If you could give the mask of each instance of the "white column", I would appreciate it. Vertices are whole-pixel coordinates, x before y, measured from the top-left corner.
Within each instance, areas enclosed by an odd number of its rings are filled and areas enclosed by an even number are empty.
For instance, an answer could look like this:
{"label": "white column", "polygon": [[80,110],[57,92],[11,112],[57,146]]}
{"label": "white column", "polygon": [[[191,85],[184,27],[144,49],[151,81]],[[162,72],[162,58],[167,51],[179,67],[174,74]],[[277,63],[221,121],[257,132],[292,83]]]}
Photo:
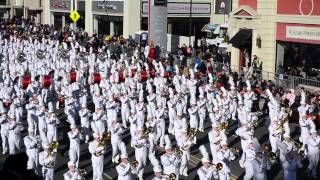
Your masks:
{"label": "white column", "polygon": [[168,23],[167,34],[172,34],[172,22],[170,22]]}
{"label": "white column", "polygon": [[96,16],[94,16],[93,21],[93,32],[94,32],[98,34],[98,18],[97,20]]}
{"label": "white column", "polygon": [[50,15],[50,25],[54,25],[54,12],[51,12]]}
{"label": "white column", "polygon": [[42,8],[43,6],[42,14],[42,18],[41,23],[45,24],[49,24],[51,25],[53,21],[50,20],[51,17],[50,4],[48,0],[42,0],[41,2]]}
{"label": "white column", "polygon": [[112,37],[115,33],[114,22],[110,21],[110,34]]}
{"label": "white column", "polygon": [[39,12],[37,12],[36,19],[37,17],[37,22],[35,22],[40,24],[41,22],[41,13]]}
{"label": "white column", "polygon": [[62,18],[62,29],[66,26],[65,22],[66,18],[65,20],[65,15],[63,15]]}
{"label": "white column", "polygon": [[134,36],[135,32],[139,30],[140,30],[141,19],[140,15],[141,7],[141,1],[139,0],[124,0],[124,4],[123,21],[123,37],[126,38],[130,35]]}
{"label": "white column", "polygon": [[85,11],[85,31],[88,32],[89,35],[92,35],[94,27],[93,20],[94,18],[92,12],[92,0],[86,0],[85,3],[85,8],[86,6]]}

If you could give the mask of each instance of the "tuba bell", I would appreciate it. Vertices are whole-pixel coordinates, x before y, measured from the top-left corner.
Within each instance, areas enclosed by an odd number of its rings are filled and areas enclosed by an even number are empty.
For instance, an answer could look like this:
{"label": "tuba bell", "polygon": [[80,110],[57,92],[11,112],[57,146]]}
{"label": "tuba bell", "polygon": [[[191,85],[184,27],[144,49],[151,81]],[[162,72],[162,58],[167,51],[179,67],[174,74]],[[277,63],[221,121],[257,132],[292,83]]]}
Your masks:
{"label": "tuba bell", "polygon": [[26,54],[22,52],[18,53],[18,54],[17,58],[19,62],[25,62],[26,58]]}
{"label": "tuba bell", "polygon": [[41,49],[37,50],[36,54],[39,59],[44,59],[45,57],[45,51]]}

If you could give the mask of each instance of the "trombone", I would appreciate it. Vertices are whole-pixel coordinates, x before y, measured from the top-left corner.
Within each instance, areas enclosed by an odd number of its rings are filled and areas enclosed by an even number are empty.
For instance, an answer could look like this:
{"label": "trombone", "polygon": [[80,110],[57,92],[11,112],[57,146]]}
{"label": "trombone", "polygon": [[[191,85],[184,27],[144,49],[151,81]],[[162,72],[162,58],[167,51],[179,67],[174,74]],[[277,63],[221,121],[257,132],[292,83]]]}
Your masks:
{"label": "trombone", "polygon": [[192,142],[188,144],[181,147],[181,150],[185,151],[189,149],[193,143],[193,139],[196,135],[197,132],[195,128],[191,128],[189,132],[188,137],[187,139],[189,140],[186,140]]}

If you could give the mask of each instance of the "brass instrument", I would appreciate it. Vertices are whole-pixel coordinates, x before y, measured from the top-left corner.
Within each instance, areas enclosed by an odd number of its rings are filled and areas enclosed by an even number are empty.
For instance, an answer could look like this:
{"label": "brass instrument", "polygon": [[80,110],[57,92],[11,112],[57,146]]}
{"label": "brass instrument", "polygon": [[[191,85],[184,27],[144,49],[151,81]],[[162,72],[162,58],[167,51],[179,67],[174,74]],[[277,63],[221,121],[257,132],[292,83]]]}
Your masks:
{"label": "brass instrument", "polygon": [[290,121],[289,120],[286,116],[286,118],[284,118],[282,122],[281,121],[281,125],[280,123],[276,129],[276,131],[284,128],[284,124]]}
{"label": "brass instrument", "polygon": [[181,157],[183,153],[180,149],[176,148],[174,150],[173,148],[173,153],[176,157],[180,158]]}
{"label": "brass instrument", "polygon": [[131,160],[130,165],[134,168],[136,168],[138,166],[139,162],[136,160],[132,161]]}
{"label": "brass instrument", "polygon": [[83,169],[77,168],[77,171],[81,177],[83,177],[87,176],[88,173],[87,173],[86,169]]}
{"label": "brass instrument", "polygon": [[176,180],[176,174],[174,173],[170,173],[172,174],[164,174],[163,177],[165,177],[169,179],[170,180]]}
{"label": "brass instrument", "polygon": [[229,149],[235,154],[238,155],[240,154],[240,151],[239,147],[234,147],[232,148]]}
{"label": "brass instrument", "polygon": [[220,123],[218,131],[221,131],[227,129],[228,125],[226,122],[221,122],[223,123]]}
{"label": "brass instrument", "polygon": [[223,168],[223,164],[221,163],[217,163],[216,164],[212,164],[210,165],[218,171],[221,171]]}
{"label": "brass instrument", "polygon": [[189,132],[188,136],[187,140],[188,138],[188,141],[192,142],[191,143],[187,145],[184,145],[182,148],[181,146],[181,150],[185,151],[190,148],[193,143],[193,139],[196,135],[197,132],[195,128],[191,128]]}
{"label": "brass instrument", "polygon": [[305,151],[304,150],[300,150],[299,153],[300,158],[305,159],[306,157]]}
{"label": "brass instrument", "polygon": [[299,142],[295,141],[294,144],[294,146],[298,149],[300,149],[301,148],[303,144]]}
{"label": "brass instrument", "polygon": [[45,57],[45,51],[41,49],[38,49],[36,53],[37,57],[40,59],[44,59]]}
{"label": "brass instrument", "polygon": [[17,58],[19,62],[25,62],[26,58],[26,54],[22,52],[19,52]]}
{"label": "brass instrument", "polygon": [[59,146],[59,143],[57,141],[53,141],[53,142],[49,144],[49,149],[48,156],[51,155],[56,152]]}
{"label": "brass instrument", "polygon": [[[96,146],[99,147],[105,147],[111,138],[111,134],[109,132],[105,131],[102,135],[102,136],[98,145]],[[98,157],[102,155],[102,153],[100,152],[96,153],[95,152],[95,156],[99,156]]]}
{"label": "brass instrument", "polygon": [[64,49],[59,52],[59,57],[62,57],[64,59],[69,59],[69,51],[66,49]]}

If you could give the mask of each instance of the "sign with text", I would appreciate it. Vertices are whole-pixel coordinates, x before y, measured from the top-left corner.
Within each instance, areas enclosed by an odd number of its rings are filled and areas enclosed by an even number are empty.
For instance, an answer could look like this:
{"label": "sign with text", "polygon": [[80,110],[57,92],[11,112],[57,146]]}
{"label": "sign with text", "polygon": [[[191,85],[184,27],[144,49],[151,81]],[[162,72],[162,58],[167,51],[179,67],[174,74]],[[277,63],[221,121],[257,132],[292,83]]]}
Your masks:
{"label": "sign with text", "polygon": [[230,11],[230,0],[216,0],[215,9],[215,14],[228,14]]}
{"label": "sign with text", "polygon": [[277,14],[297,15],[310,16],[320,16],[320,0],[277,0]]}
{"label": "sign with text", "polygon": [[68,12],[71,8],[71,1],[69,0],[50,0],[50,9],[64,10],[68,10]]}
{"label": "sign with text", "polygon": [[320,44],[320,25],[313,25],[297,24],[277,23],[277,40],[283,41],[287,41],[305,43]]}
{"label": "sign with text", "polygon": [[[170,3],[170,1],[167,5],[167,13],[170,14],[189,14],[190,12],[190,4],[188,3]],[[192,13],[195,14],[211,14],[211,4],[209,3],[193,3],[192,6]],[[143,2],[142,5],[142,14],[148,14],[148,9],[149,7],[147,2]]]}
{"label": "sign with text", "polygon": [[111,13],[109,14],[116,13],[123,13],[124,3],[123,1],[92,1],[92,10],[93,12],[106,13]]}

